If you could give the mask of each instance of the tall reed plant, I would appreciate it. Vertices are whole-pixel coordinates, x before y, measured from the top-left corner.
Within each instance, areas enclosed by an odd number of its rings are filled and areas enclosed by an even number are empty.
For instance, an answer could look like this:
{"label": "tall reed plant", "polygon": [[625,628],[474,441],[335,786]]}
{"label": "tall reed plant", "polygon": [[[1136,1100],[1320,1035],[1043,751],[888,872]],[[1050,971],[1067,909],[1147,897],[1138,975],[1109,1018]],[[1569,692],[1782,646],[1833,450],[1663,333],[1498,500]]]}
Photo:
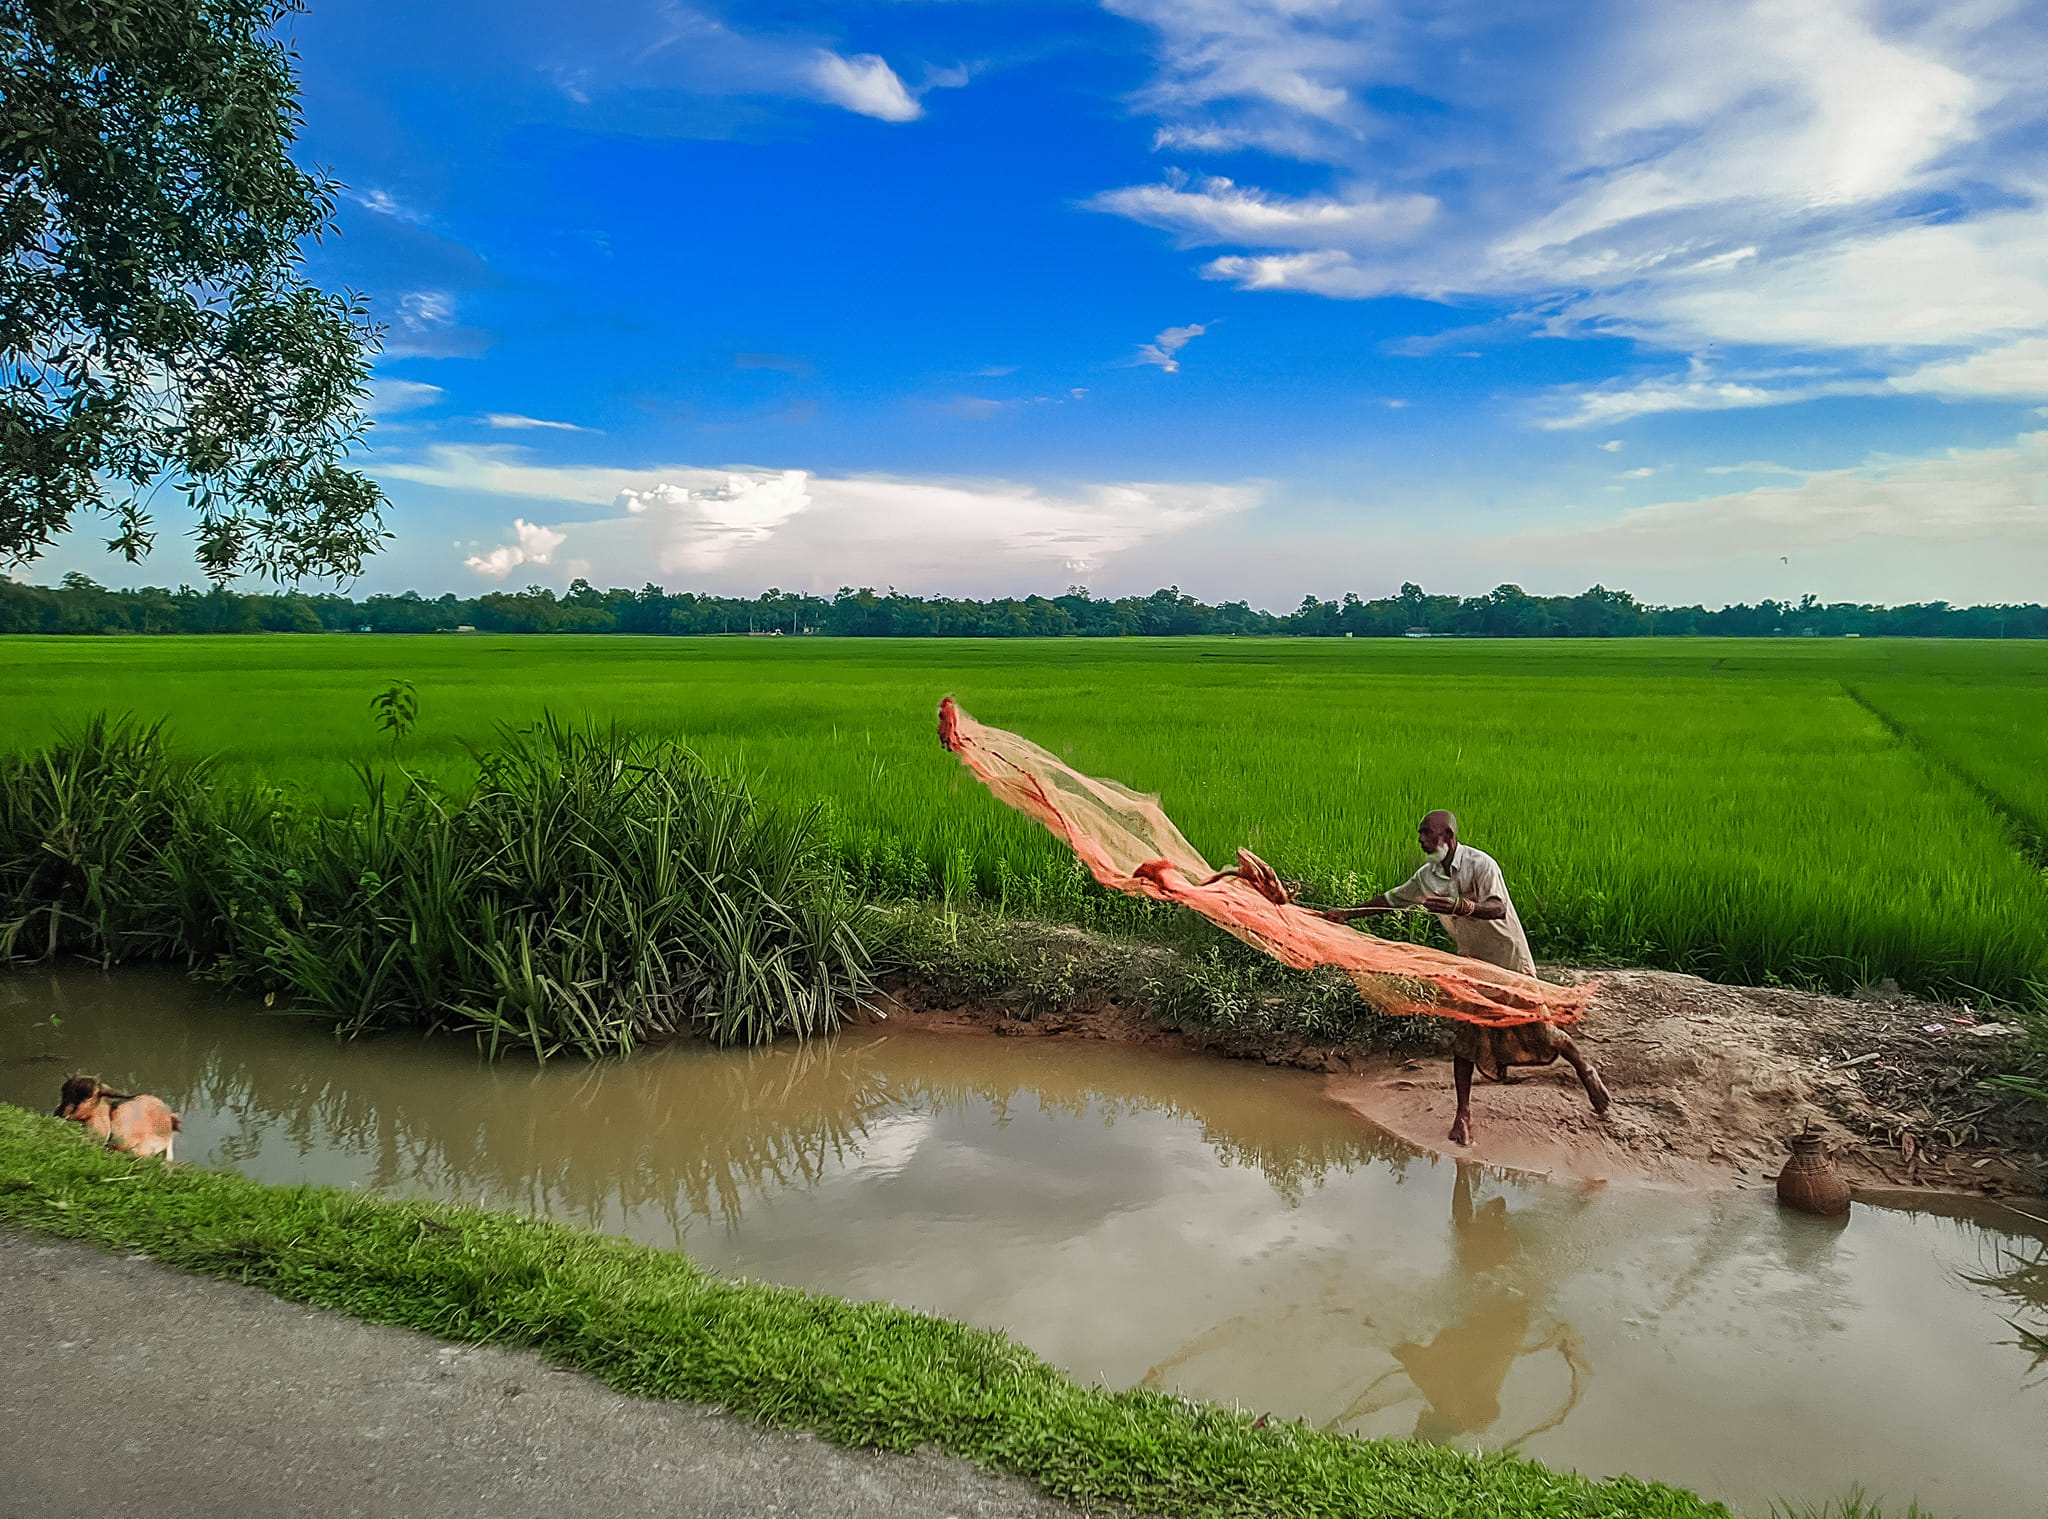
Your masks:
{"label": "tall reed plant", "polygon": [[158,729],[98,718],[44,751],[10,758],[0,776],[0,957],[29,961],[82,953],[102,961],[183,957],[222,981],[333,1019],[344,1034],[405,1025],[479,1032],[493,1052],[522,1045],[537,1055],[621,1053],[648,1039],[696,1032],[727,1044],[825,1032],[872,983],[862,904],[847,890],[817,810],[761,807],[743,780],[714,770],[681,744],[545,719],[479,754],[461,801],[417,773],[360,770],[361,802],[335,814],[286,809],[275,794],[217,782],[206,766],[171,757]]}
{"label": "tall reed plant", "polygon": [[222,785],[208,763],[176,755],[165,745],[162,726],[96,714],[40,750],[0,755],[0,961],[83,957],[107,964],[130,959],[180,960],[192,965],[217,954],[224,944],[222,861],[231,844],[276,854],[288,829],[278,792],[246,781]]}

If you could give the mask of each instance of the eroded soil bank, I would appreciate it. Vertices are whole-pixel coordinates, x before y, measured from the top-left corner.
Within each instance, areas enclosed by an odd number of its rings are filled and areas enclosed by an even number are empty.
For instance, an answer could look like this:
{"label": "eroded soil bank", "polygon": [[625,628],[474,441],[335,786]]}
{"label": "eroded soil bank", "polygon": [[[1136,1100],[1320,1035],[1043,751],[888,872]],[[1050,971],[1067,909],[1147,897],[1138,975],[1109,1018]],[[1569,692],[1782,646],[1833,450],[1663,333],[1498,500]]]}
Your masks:
{"label": "eroded soil bank", "polygon": [[1111,1040],[1196,1050],[1325,1072],[1331,1097],[1413,1145],[1459,1159],[1579,1179],[1689,1186],[1761,1186],[1776,1178],[1790,1134],[1818,1127],[1838,1149],[1838,1163],[1863,1196],[1929,1191],[2026,1198],[2048,1193],[2048,1107],[1982,1087],[1986,1078],[2011,1068],[2027,1031],[1990,1014],[1904,995],[1889,987],[1846,998],[1784,988],[1735,987],[1663,971],[1545,969],[1554,980],[1595,980],[1601,991],[1573,1034],[1601,1069],[1616,1101],[1596,1118],[1567,1065],[1513,1072],[1510,1084],[1475,1084],[1476,1136],[1469,1147],[1446,1141],[1455,1103],[1442,1025],[1397,1030],[1390,1050],[1382,1028],[1356,1038],[1333,1038],[1313,1020],[1260,1015],[1255,996],[1243,1016],[1190,1014],[1164,971],[1171,952],[1112,943],[1071,929],[1040,929],[1021,958],[1025,973],[1003,984],[911,971],[890,977],[874,1015],[902,1026],[1013,1037]]}

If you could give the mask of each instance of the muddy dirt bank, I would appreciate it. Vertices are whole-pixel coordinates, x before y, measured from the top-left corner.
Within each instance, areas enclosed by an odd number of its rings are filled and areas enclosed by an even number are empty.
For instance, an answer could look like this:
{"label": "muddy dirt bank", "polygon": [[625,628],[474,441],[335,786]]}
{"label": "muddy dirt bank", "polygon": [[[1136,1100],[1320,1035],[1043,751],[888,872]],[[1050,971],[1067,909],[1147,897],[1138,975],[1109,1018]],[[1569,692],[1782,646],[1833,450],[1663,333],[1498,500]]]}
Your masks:
{"label": "muddy dirt bank", "polygon": [[1768,1186],[1785,1158],[1784,1138],[1811,1125],[1839,1148],[1839,1164],[1861,1194],[1928,1190],[2021,1198],[2048,1194],[2048,1109],[1979,1088],[1986,1077],[2008,1068],[2025,1031],[1985,1015],[1886,991],[1848,998],[1785,989],[1724,986],[1687,975],[1648,970],[1550,971],[1557,979],[1592,979],[1601,990],[1573,1035],[1601,1069],[1616,1099],[1606,1116],[1595,1117],[1567,1065],[1517,1071],[1509,1084],[1474,1085],[1475,1142],[1457,1147],[1446,1141],[1454,1106],[1449,1059],[1426,1050],[1394,1055],[1368,1045],[1314,1042],[1267,1030],[1163,1025],[1141,995],[1086,996],[1051,1011],[1004,992],[974,996],[911,973],[891,977],[875,1011],[898,1026],[1009,1037],[1112,1040],[1200,1051],[1326,1073],[1330,1097],[1421,1149],[1495,1165],[1591,1180],[1689,1186]]}

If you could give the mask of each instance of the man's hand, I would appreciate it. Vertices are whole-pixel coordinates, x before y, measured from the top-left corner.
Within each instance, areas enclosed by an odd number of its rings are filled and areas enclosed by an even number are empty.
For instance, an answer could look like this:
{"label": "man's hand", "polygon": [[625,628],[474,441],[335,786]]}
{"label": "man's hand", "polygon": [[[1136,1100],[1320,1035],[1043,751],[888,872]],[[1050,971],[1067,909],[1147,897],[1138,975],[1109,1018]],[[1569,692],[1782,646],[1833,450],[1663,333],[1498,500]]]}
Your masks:
{"label": "man's hand", "polygon": [[1322,910],[1317,914],[1328,921],[1343,924],[1360,917],[1375,916],[1399,912],[1401,908],[1374,899],[1374,901],[1351,907]]}
{"label": "man's hand", "polygon": [[1421,906],[1434,913],[1452,916],[1459,915],[1459,905],[1457,900],[1440,894],[1426,896]]}
{"label": "man's hand", "polygon": [[1257,890],[1270,901],[1279,905],[1287,905],[1291,900],[1291,895],[1270,865],[1248,850],[1240,848],[1237,852],[1238,864],[1233,872]]}

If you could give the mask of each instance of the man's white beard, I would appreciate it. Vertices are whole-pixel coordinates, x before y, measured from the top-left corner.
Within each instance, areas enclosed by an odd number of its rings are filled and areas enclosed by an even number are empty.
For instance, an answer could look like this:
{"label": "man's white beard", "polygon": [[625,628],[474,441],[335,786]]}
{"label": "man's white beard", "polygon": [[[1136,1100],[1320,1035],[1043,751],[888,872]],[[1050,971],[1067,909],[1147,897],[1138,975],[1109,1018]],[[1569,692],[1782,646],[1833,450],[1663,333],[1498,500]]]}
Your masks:
{"label": "man's white beard", "polygon": [[1426,857],[1430,862],[1439,866],[1443,865],[1448,857],[1451,845],[1444,845],[1426,852]]}

